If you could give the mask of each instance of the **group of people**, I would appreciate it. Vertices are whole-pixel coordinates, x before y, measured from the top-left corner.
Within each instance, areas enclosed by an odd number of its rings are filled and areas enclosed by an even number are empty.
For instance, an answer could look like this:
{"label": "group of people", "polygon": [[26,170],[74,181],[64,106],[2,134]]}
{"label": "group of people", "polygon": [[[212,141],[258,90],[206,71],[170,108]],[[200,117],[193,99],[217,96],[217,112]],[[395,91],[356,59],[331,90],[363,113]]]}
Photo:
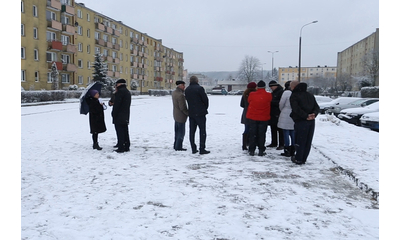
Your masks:
{"label": "group of people", "polygon": [[[130,146],[129,129],[128,129],[130,114],[131,94],[127,88],[125,79],[116,80],[115,91],[108,103],[108,105],[113,107],[112,112],[112,117],[117,137],[117,143],[114,147],[116,148],[115,152],[121,153],[130,151]],[[95,89],[89,91],[88,97],[86,100],[89,106],[89,118],[90,132],[92,135],[93,145],[93,149],[102,150],[98,142],[98,134],[107,131],[104,119],[104,111],[107,107],[103,101],[99,97],[99,92]]]}
{"label": "group of people", "polygon": [[[302,82],[294,81],[289,81],[285,83],[285,89],[273,80],[268,83],[272,93],[266,91],[266,83],[262,80],[257,83],[250,82],[243,94],[241,100],[240,105],[243,109],[241,122],[245,127],[242,137],[242,149],[247,150],[251,156],[254,156],[256,148],[258,148],[258,156],[264,156],[267,147],[276,147],[277,150],[284,150],[281,156],[291,157],[291,161],[300,165],[305,163],[309,154],[314,133],[315,125],[315,119],[319,112],[319,106],[315,98],[311,93],[307,92],[307,84]],[[271,144],[265,146],[267,127],[270,126],[271,132]]]}

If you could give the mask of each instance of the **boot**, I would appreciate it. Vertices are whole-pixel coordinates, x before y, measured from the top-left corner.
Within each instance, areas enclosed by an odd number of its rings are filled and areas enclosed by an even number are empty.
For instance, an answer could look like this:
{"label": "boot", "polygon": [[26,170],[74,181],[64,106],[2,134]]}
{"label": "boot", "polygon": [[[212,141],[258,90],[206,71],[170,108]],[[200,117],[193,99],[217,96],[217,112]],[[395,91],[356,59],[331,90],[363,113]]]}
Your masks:
{"label": "boot", "polygon": [[247,145],[248,147],[248,134],[242,134],[242,150],[248,150]]}
{"label": "boot", "polygon": [[290,156],[295,156],[295,146],[293,145],[291,146],[290,147]]}
{"label": "boot", "polygon": [[103,149],[99,146],[98,142],[97,142],[93,144],[93,149],[101,150]]}
{"label": "boot", "polygon": [[291,146],[285,146],[284,148],[284,152],[280,154],[282,155],[280,156],[290,157],[291,155]]}

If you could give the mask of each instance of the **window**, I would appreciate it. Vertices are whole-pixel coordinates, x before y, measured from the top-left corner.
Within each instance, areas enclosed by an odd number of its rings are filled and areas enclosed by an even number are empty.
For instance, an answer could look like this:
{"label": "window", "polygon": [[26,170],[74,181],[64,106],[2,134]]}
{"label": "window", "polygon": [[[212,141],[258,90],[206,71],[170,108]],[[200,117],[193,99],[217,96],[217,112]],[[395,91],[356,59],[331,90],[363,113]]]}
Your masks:
{"label": "window", "polygon": [[61,59],[62,59],[62,63],[65,64],[71,63],[70,62],[70,56],[68,55],[62,54]]}
{"label": "window", "polygon": [[70,21],[69,17],[65,16],[61,16],[61,20],[62,24],[68,25],[70,22]]}
{"label": "window", "polygon": [[77,31],[78,34],[81,35],[82,35],[82,33],[83,31],[81,26],[78,26]]}
{"label": "window", "polygon": [[71,0],[61,0],[62,5],[63,4],[70,5],[71,7]]}
{"label": "window", "polygon": [[100,48],[99,47],[95,47],[95,53],[100,53]]}
{"label": "window", "polygon": [[33,30],[33,37],[34,39],[38,39],[38,29],[34,27]]}
{"label": "window", "polygon": [[91,14],[87,13],[87,21],[90,22],[90,15]]}
{"label": "window", "polygon": [[38,51],[37,49],[34,49],[34,60],[39,60],[39,56]]}
{"label": "window", "polygon": [[103,35],[103,40],[106,42],[108,42],[108,35]]}
{"label": "window", "polygon": [[21,24],[21,36],[25,36],[25,29],[24,24]]}
{"label": "window", "polygon": [[90,45],[87,45],[87,53],[90,53]]}
{"label": "window", "polygon": [[70,82],[70,78],[69,74],[61,74],[61,82],[64,83],[69,83]]}
{"label": "window", "polygon": [[96,23],[100,22],[99,21],[98,17],[94,17],[94,22]]}
{"label": "window", "polygon": [[82,18],[82,12],[79,8],[77,11],[77,16],[80,18]]}
{"label": "window", "polygon": [[25,59],[25,48],[23,47],[21,47],[21,58],[24,59]]}
{"label": "window", "polygon": [[46,34],[46,40],[48,41],[52,41],[56,40],[56,34],[53,32],[51,32],[47,31]]}
{"label": "window", "polygon": [[117,42],[116,38],[112,38],[112,44],[116,44]]}
{"label": "window", "polygon": [[78,66],[79,68],[83,68],[82,60],[80,59],[78,59]]}
{"label": "window", "polygon": [[83,84],[83,76],[78,76],[78,84]]}
{"label": "window", "polygon": [[91,80],[91,78],[89,76],[87,79],[88,84]]}
{"label": "window", "polygon": [[26,71],[25,70],[21,70],[21,82],[25,82],[26,80]]}
{"label": "window", "polygon": [[37,12],[37,8],[34,4],[33,6],[33,16],[36,17],[37,17],[38,11]]}
{"label": "window", "polygon": [[39,72],[37,71],[35,71],[35,82],[39,82]]}
{"label": "window", "polygon": [[46,19],[49,20],[56,20],[56,13],[55,13],[51,11],[46,10]]}
{"label": "window", "polygon": [[25,2],[21,1],[21,11],[23,14],[24,10],[24,3]]}
{"label": "window", "polygon": [[91,62],[89,61],[87,61],[87,66],[89,70],[91,67]]}
{"label": "window", "polygon": [[117,53],[113,51],[112,53],[112,57],[115,58],[117,57]]}
{"label": "window", "polygon": [[99,32],[95,32],[95,38],[96,40],[100,39],[100,33]]}
{"label": "window", "polygon": [[91,38],[90,37],[90,29],[87,29],[87,37]]}
{"label": "window", "polygon": [[46,52],[46,61],[48,62],[57,61],[57,54],[53,52]]}
{"label": "window", "polygon": [[82,52],[82,43],[78,43],[78,51]]}
{"label": "window", "polygon": [[115,72],[117,71],[117,66],[113,65],[112,66],[112,71]]}
{"label": "window", "polygon": [[62,45],[68,45],[70,42],[70,37],[69,36],[61,35],[61,39]]}
{"label": "window", "polygon": [[104,57],[107,57],[108,55],[108,50],[106,49],[104,49],[103,52]]}

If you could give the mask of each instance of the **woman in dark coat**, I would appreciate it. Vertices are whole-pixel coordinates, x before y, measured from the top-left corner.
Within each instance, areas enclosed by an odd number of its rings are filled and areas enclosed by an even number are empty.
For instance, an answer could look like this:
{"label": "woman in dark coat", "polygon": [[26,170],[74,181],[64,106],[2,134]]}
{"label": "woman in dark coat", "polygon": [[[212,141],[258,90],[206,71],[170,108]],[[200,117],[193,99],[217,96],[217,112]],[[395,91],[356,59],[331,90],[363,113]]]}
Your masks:
{"label": "woman in dark coat", "polygon": [[248,150],[247,145],[248,147],[249,139],[249,125],[248,120],[246,117],[246,115],[249,103],[248,102],[248,97],[251,92],[256,91],[257,84],[255,82],[251,82],[247,85],[247,89],[244,92],[241,98],[240,107],[244,108],[243,109],[242,115],[241,118],[241,123],[245,125],[245,127],[244,131],[242,135],[242,150]]}
{"label": "woman in dark coat", "polygon": [[90,96],[87,99],[87,100],[89,107],[89,113],[90,133],[92,134],[93,144],[93,149],[102,150],[98,143],[98,134],[106,131],[106,128],[104,118],[104,109],[105,105],[104,103],[100,103],[99,98],[99,92],[96,90],[90,90],[89,93]]}

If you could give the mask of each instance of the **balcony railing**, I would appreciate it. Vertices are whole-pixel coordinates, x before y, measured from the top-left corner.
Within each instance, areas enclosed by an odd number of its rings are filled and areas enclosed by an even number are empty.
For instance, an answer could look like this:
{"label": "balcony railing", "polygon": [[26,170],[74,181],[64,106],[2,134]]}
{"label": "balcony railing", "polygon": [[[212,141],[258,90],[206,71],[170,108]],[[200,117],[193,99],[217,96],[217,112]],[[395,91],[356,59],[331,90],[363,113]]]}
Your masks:
{"label": "balcony railing", "polygon": [[62,62],[57,62],[51,61],[53,62],[48,62],[48,69],[51,69],[54,62],[56,64],[57,70],[63,70],[63,66]]}
{"label": "balcony railing", "polygon": [[63,69],[64,71],[71,72],[76,72],[77,70],[77,66],[75,64],[67,63],[69,64],[64,64]]}
{"label": "balcony railing", "polygon": [[63,4],[61,7],[61,11],[71,15],[74,15],[75,14],[75,10],[74,7],[71,6],[66,4]]}
{"label": "balcony railing", "polygon": [[63,50],[63,46],[61,41],[57,41],[53,40],[55,41],[48,41],[48,48],[49,50],[53,50],[62,51]]}
{"label": "balcony railing", "polygon": [[61,32],[62,28],[62,23],[51,19],[50,21],[48,18],[47,23],[47,27],[54,28],[52,29],[60,30]]}
{"label": "balcony railing", "polygon": [[76,46],[71,44],[66,44],[68,45],[63,45],[63,49],[62,50],[63,52],[76,53]]}
{"label": "balcony railing", "polygon": [[104,31],[105,31],[105,26],[103,24],[99,23],[95,23],[96,30],[97,29]]}
{"label": "balcony railing", "polygon": [[57,10],[61,10],[61,4],[60,0],[47,0],[47,7],[53,8],[53,9]]}
{"label": "balcony railing", "polygon": [[66,32],[68,34],[74,34],[75,32],[75,28],[71,25],[62,24],[62,31]]}

